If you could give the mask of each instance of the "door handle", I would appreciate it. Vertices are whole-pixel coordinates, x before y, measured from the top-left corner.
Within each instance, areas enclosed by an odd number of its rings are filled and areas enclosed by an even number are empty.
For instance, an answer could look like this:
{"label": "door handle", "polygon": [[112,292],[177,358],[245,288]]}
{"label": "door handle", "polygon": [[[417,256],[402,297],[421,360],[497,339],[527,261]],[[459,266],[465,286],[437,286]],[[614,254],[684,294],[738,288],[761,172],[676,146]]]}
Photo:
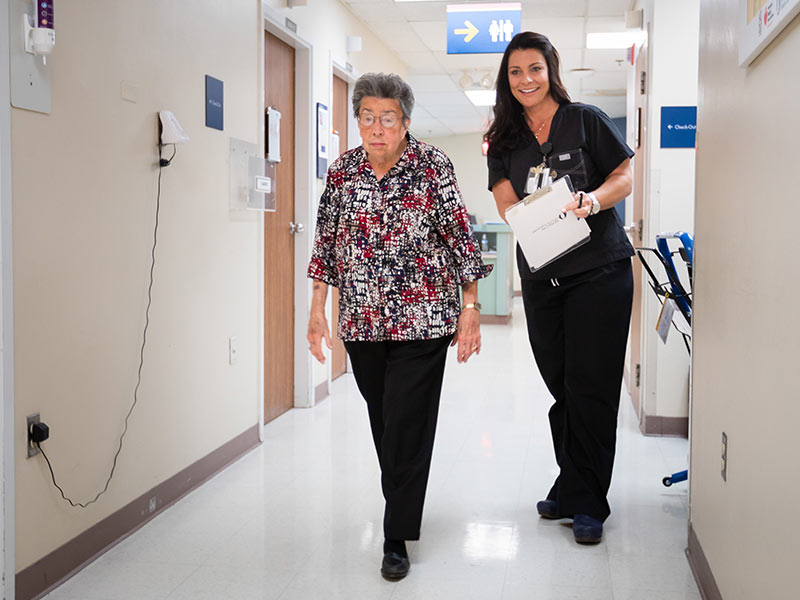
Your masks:
{"label": "door handle", "polygon": [[623,227],[623,228],[626,233],[630,233],[634,232],[636,228],[636,224],[634,223],[630,223],[632,224]]}
{"label": "door handle", "polygon": [[291,221],[290,222],[289,224],[290,234],[294,235],[300,233],[304,232],[304,225],[301,223],[295,223]]}

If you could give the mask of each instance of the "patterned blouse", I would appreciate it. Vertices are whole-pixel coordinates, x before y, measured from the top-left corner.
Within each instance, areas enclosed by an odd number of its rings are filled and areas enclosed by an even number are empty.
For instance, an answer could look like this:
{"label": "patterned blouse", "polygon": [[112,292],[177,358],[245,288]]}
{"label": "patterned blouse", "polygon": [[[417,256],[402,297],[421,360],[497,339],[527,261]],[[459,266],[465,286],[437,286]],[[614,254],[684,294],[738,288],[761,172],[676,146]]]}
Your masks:
{"label": "patterned blouse", "polygon": [[407,134],[407,146],[399,161],[378,181],[362,145],[346,152],[331,165],[317,215],[316,236],[307,276],[340,288],[338,336],[345,341],[401,341],[431,339],[454,334],[461,310],[458,285],[488,276],[492,267],[483,264],[456,180],[452,163],[442,151]]}

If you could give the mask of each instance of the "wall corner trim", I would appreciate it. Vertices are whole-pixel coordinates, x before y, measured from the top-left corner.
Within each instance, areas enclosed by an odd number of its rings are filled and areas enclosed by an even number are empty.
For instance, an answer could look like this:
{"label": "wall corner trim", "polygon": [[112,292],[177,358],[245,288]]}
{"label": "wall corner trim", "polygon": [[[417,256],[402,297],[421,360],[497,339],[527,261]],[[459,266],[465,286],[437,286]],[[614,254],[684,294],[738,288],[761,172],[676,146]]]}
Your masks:
{"label": "wall corner trim", "polygon": [[[131,502],[16,574],[16,600],[29,600],[41,597],[74,575],[105,552],[126,538],[177,501],[246,453],[259,445],[258,434],[258,425],[254,425],[228,442],[140,496]],[[149,513],[149,501],[156,497],[156,511]]]}
{"label": "wall corner trim", "polygon": [[698,538],[690,522],[688,528],[688,542],[686,553],[689,564],[696,581],[699,589],[704,600],[724,600],[717,585],[709,564],[705,556]]}

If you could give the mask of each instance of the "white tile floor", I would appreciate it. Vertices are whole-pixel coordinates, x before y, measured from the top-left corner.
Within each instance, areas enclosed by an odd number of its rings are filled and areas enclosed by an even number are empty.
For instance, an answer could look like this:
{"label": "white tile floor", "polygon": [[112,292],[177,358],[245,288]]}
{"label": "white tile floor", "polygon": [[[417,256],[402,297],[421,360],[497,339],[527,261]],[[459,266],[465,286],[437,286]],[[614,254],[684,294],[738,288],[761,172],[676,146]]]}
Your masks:
{"label": "white tile floor", "polygon": [[421,541],[409,545],[413,565],[409,577],[395,584],[380,578],[382,504],[378,470],[364,405],[349,374],[335,381],[331,396],[314,409],[293,410],[266,426],[264,443],[48,595],[48,600],[267,600],[522,600],[672,600],[701,599],[684,555],[687,531],[687,484],[663,488],[661,478],[686,466],[687,441],[673,438],[645,438],[638,431],[629,397],[622,400],[616,468],[610,494],[613,514],[606,523],[604,542],[596,546],[578,546],[565,522],[541,520],[535,512],[535,501],[544,497],[556,473],[546,415],[550,400],[535,368],[527,341],[520,301],[516,301],[513,326],[483,326],[483,353],[465,365],[458,365],[451,354],[446,376]]}

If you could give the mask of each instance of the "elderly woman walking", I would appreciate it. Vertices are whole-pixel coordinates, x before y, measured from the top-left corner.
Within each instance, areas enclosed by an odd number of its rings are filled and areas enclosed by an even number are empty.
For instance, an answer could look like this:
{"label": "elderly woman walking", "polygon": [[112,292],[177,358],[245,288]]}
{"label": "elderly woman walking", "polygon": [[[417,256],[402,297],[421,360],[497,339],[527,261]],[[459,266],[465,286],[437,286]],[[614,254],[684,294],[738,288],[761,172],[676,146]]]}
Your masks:
{"label": "elderly woman walking", "polygon": [[325,363],[321,342],[332,348],[324,308],[329,284],[340,289],[338,336],[344,340],[359,390],[366,401],[374,442],[381,470],[381,483],[385,500],[383,577],[392,581],[404,578],[410,567],[405,541],[419,539],[424,500],[431,461],[447,348],[456,345],[459,363],[480,352],[479,305],[477,298],[477,280],[489,274],[491,268],[483,265],[450,160],[437,148],[416,140],[408,131],[414,100],[412,89],[397,75],[366,73],[354,85],[352,103],[363,145],[344,153],[331,165],[318,211],[315,242],[307,275],[314,280],[308,339],[313,356]]}

